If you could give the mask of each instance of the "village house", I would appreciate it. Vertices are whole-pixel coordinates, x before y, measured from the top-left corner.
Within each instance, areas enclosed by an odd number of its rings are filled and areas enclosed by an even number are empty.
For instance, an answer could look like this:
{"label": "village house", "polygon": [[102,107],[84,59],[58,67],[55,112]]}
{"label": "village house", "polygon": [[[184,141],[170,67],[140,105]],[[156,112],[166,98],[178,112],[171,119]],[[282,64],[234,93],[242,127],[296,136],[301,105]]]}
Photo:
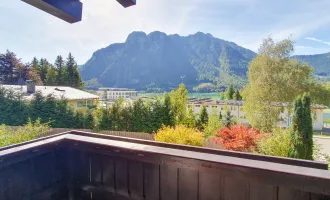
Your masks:
{"label": "village house", "polygon": [[85,110],[93,106],[98,106],[99,96],[74,88],[61,86],[35,86],[35,85],[32,81],[28,81],[27,80],[26,85],[0,85],[0,87],[4,87],[4,88],[13,90],[15,92],[22,94],[23,99],[26,100],[31,100],[34,96],[35,93],[39,92],[42,96],[46,96],[51,95],[55,98],[57,99],[61,99],[63,98],[67,100],[69,105],[74,109]]}
{"label": "village house", "polygon": [[[248,120],[246,119],[243,107],[245,103],[242,101],[228,100],[217,101],[210,99],[206,98],[202,99],[193,98],[188,100],[187,108],[191,108],[195,114],[199,114],[201,109],[204,104],[207,110],[208,114],[211,114],[212,110],[215,109],[218,115],[220,112],[224,116],[228,109],[233,117],[238,121],[245,124],[248,124]],[[327,108],[326,106],[317,105],[313,105],[312,108],[313,114],[312,112],[313,118],[313,131],[319,131],[323,129],[323,110]],[[292,114],[290,114],[287,103],[282,103],[276,106],[284,106],[284,111],[280,114],[279,119],[277,126],[285,128],[291,126],[292,118]]]}

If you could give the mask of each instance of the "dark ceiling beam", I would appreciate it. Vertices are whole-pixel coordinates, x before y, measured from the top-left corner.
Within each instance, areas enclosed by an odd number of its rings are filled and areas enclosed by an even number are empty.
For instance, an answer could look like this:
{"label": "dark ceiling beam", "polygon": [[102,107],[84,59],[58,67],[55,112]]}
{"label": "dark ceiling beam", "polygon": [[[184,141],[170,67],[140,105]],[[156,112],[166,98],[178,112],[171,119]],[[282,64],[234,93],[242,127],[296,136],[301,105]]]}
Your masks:
{"label": "dark ceiling beam", "polygon": [[[82,20],[82,14],[83,4],[79,1],[81,0],[21,0],[43,11],[61,19],[69,23],[74,23],[78,22]],[[136,5],[136,0],[118,0],[116,1],[122,5],[124,8]]]}

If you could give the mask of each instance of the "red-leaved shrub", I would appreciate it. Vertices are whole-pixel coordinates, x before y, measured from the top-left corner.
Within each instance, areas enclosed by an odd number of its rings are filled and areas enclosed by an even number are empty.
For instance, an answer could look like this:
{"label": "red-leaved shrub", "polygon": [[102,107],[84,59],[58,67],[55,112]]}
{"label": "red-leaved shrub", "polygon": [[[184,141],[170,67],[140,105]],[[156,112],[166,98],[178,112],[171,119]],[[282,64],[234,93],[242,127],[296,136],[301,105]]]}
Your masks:
{"label": "red-leaved shrub", "polygon": [[252,128],[239,124],[236,125],[232,125],[229,130],[229,128],[225,127],[217,131],[217,134],[215,138],[214,136],[214,141],[224,147],[225,149],[230,150],[245,152],[251,152],[255,150],[257,146],[257,142],[262,138],[263,134],[262,132],[254,128]]}

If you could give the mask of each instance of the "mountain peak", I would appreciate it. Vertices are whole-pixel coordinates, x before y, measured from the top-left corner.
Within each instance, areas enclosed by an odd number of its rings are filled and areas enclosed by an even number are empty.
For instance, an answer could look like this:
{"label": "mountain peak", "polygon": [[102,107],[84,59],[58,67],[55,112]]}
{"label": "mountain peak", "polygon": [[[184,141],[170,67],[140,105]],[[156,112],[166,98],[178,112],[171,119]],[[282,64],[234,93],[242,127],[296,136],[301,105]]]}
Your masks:
{"label": "mountain peak", "polygon": [[139,31],[135,31],[130,34],[128,36],[126,40],[126,42],[141,40],[143,40],[147,39],[147,34],[144,32]]}

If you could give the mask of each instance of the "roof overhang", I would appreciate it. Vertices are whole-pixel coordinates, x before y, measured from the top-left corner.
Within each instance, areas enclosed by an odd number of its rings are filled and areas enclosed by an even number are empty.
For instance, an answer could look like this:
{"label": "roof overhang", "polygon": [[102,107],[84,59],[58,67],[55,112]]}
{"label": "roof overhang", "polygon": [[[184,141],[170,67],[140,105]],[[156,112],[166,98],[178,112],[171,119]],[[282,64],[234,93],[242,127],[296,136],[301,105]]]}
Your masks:
{"label": "roof overhang", "polygon": [[[74,23],[78,22],[82,20],[82,14],[83,4],[79,1],[81,0],[21,0],[43,11],[61,19],[69,23]],[[124,8],[136,5],[136,0],[118,0],[116,1],[122,5]]]}

